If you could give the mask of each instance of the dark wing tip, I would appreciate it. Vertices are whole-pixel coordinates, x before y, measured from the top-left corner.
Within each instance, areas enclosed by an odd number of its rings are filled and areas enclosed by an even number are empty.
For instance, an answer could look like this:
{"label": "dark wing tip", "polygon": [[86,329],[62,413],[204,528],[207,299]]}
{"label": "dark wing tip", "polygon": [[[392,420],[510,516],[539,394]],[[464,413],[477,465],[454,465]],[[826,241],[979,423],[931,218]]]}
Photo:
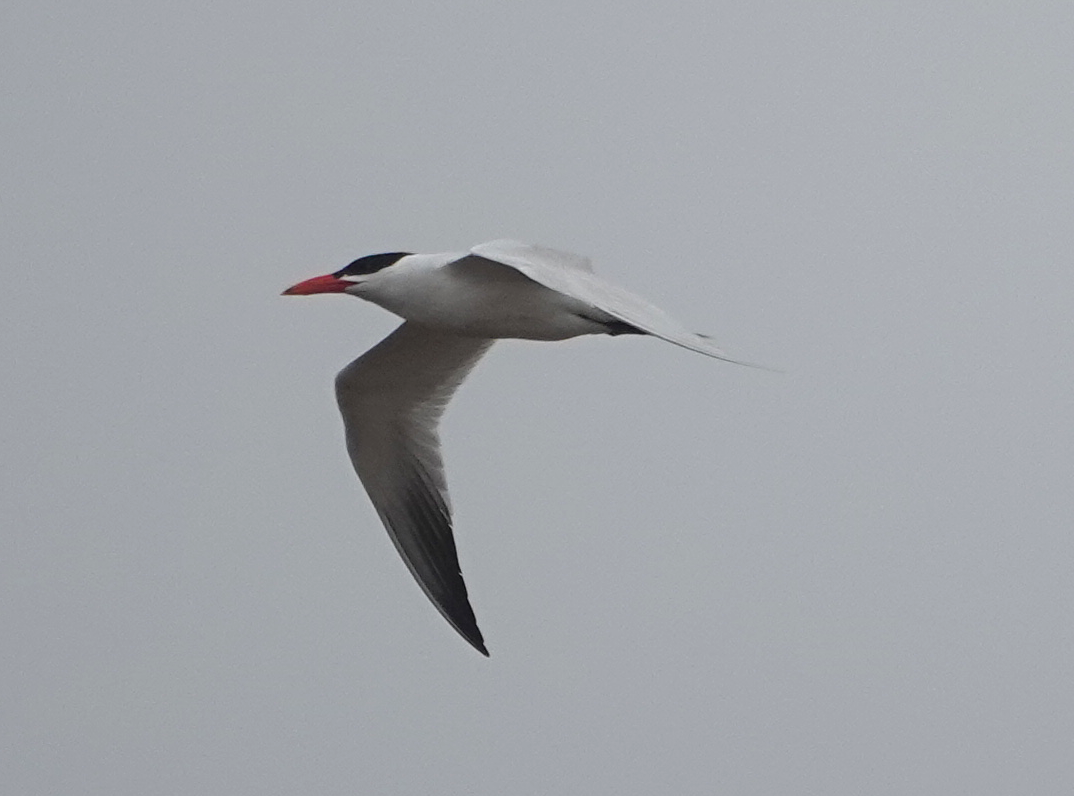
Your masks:
{"label": "dark wing tip", "polygon": [[450,610],[441,604],[437,603],[437,607],[441,609],[441,612],[455,631],[476,650],[486,657],[490,657],[481,632],[477,624],[468,600],[462,608],[456,606],[455,610]]}
{"label": "dark wing tip", "polygon": [[459,577],[462,591],[462,600],[451,600],[449,605],[434,598],[434,602],[451,625],[466,641],[484,656],[489,657],[489,653],[478,625],[471,605],[465,592],[466,588]]}

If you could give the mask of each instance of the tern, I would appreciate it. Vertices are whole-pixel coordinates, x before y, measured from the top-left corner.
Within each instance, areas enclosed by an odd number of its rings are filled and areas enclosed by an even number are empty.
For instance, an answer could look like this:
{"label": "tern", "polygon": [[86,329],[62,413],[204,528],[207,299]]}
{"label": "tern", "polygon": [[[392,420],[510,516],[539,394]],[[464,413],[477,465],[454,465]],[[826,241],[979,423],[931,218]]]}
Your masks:
{"label": "tern", "polygon": [[397,550],[424,593],[456,631],[480,653],[489,654],[471,606],[458,559],[438,431],[438,423],[453,393],[495,340],[508,338],[553,341],[584,335],[650,335],[710,357],[735,363],[706,336],[690,332],[660,309],[596,276],[587,257],[509,240],[495,240],[461,253],[420,254],[397,252],[363,256],[334,273],[305,280],[284,291],[283,295],[342,293],[365,299],[401,317],[405,321],[383,340],[342,369],[335,382],[338,405],[342,415],[347,449],[355,470]]}

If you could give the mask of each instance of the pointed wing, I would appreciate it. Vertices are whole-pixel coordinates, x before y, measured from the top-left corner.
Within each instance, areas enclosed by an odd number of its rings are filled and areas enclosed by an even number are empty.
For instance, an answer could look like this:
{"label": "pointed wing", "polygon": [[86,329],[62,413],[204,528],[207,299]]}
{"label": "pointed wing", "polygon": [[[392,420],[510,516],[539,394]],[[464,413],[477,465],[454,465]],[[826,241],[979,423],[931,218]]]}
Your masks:
{"label": "pointed wing", "polygon": [[498,240],[476,246],[471,250],[471,254],[515,269],[539,284],[588,304],[644,332],[691,350],[722,360],[739,364],[751,364],[731,359],[707,337],[691,332],[662,310],[628,291],[606,282],[595,275],[585,258],[543,247],[533,246],[509,240]]}
{"label": "pointed wing", "polygon": [[461,337],[407,322],[342,370],[336,378],[336,393],[345,428],[347,448],[356,471],[400,555],[422,589],[450,624],[475,648],[488,655],[471,606],[460,569],[452,529],[451,509],[440,451],[438,422],[451,396],[493,341]]}

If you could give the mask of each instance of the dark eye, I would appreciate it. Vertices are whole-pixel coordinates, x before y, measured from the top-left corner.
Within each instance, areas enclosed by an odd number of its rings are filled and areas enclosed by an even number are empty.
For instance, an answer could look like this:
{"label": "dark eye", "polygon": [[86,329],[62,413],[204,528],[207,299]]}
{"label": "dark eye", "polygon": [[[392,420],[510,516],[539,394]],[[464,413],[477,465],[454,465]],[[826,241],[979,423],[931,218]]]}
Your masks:
{"label": "dark eye", "polygon": [[402,258],[411,254],[406,252],[394,252],[366,256],[358,259],[333,274],[337,278],[348,276],[367,275],[383,269],[395,263]]}

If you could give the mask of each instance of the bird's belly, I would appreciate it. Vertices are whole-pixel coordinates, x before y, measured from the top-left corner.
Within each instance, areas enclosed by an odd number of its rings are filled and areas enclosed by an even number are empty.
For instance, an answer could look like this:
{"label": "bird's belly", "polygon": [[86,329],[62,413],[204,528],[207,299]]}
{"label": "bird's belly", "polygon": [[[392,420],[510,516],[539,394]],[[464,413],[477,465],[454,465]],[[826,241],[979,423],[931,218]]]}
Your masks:
{"label": "bird's belly", "polygon": [[419,284],[412,279],[403,292],[387,291],[367,298],[409,321],[445,329],[458,334],[491,338],[515,338],[539,340],[558,340],[606,331],[604,325],[594,318],[603,314],[586,304],[544,287],[513,270],[490,264],[487,268],[470,266],[450,274],[448,279],[442,270],[433,273]]}

